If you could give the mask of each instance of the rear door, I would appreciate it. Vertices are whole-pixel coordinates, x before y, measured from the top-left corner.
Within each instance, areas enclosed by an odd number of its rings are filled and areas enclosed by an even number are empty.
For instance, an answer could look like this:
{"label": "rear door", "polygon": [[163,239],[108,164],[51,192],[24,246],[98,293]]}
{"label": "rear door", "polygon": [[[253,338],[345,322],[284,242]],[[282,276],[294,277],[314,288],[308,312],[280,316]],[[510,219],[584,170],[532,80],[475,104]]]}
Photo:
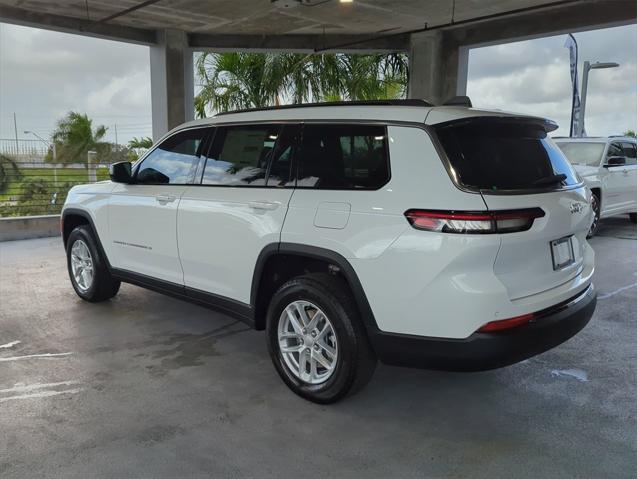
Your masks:
{"label": "rear door", "polygon": [[480,191],[489,210],[512,210],[541,208],[545,215],[535,220],[528,231],[500,234],[501,244],[493,269],[507,289],[511,299],[517,299],[551,289],[566,282],[581,272],[584,259],[586,236],[591,220],[586,190],[579,182],[572,168],[562,153],[548,136],[544,126],[536,122],[510,121],[495,119],[474,118],[460,122],[454,122],[437,127],[438,135],[446,151],[452,167],[457,174],[462,187]]}
{"label": "rear door", "polygon": [[300,126],[292,124],[256,124],[256,125],[217,126],[199,184],[187,187],[182,195],[177,222],[177,234],[185,284],[189,289],[221,296],[249,304],[252,278],[258,256],[264,247],[280,241],[281,231],[294,185],[291,176],[292,158]]}
{"label": "rear door", "polygon": [[144,158],[134,173],[135,181],[131,184],[116,183],[109,200],[109,229],[112,242],[110,259],[113,266],[122,269],[181,285],[183,284],[183,275],[179,259],[176,234],[177,210],[180,197],[194,177],[197,170],[208,129],[204,128],[194,128],[177,132],[166,139]]}
{"label": "rear door", "polygon": [[626,163],[625,168],[623,171],[626,187],[622,196],[626,204],[624,208],[625,212],[637,212],[637,144],[629,142],[622,142],[622,149],[626,158]]}

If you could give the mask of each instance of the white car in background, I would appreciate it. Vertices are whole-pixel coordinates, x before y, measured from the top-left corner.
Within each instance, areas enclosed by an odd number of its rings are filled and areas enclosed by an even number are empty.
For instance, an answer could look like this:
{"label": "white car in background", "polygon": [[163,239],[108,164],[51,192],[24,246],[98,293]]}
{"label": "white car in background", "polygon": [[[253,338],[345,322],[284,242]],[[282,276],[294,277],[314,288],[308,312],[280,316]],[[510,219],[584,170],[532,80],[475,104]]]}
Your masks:
{"label": "white car in background", "polygon": [[599,225],[599,220],[613,216],[628,214],[632,223],[637,223],[637,139],[629,137],[614,137],[561,138],[554,138],[557,144],[593,193],[591,205],[595,214],[588,237],[595,235]]}

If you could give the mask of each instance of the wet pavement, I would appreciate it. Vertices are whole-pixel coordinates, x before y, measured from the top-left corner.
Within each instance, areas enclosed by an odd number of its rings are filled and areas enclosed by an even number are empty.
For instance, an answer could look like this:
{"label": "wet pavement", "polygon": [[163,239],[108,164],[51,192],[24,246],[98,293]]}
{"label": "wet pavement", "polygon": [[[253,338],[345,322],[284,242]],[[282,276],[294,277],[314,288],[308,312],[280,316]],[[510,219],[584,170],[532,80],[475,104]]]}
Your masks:
{"label": "wet pavement", "polygon": [[113,300],[99,304],[85,303],[75,295],[68,279],[60,238],[0,243],[0,476],[4,479],[34,477],[358,477],[465,477],[470,478],[523,477],[635,477],[637,462],[637,226],[622,217],[603,221],[598,236],[591,241],[597,255],[595,282],[600,297],[592,322],[577,336],[552,351],[511,367],[484,373],[446,373],[379,366],[370,384],[361,393],[336,405],[318,406],[296,397],[282,384],[268,358],[264,336],[227,316],[127,284]]}

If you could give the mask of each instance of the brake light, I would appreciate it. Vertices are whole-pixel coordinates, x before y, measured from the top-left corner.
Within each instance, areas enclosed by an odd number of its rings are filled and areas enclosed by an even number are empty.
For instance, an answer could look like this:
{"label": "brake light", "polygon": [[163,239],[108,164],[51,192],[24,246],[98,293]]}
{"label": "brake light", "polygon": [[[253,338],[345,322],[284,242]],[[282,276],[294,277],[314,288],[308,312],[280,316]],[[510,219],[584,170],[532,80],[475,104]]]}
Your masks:
{"label": "brake light", "polygon": [[540,208],[529,208],[531,209],[506,210],[479,212],[466,212],[431,210],[410,209],[403,214],[414,228],[427,231],[468,234],[503,233],[525,231],[530,229],[535,219],[545,216],[545,212]]}
{"label": "brake light", "polygon": [[526,324],[534,318],[534,314],[532,313],[523,315],[503,320],[499,320],[490,322],[478,329],[478,332],[492,332],[505,330],[514,328]]}

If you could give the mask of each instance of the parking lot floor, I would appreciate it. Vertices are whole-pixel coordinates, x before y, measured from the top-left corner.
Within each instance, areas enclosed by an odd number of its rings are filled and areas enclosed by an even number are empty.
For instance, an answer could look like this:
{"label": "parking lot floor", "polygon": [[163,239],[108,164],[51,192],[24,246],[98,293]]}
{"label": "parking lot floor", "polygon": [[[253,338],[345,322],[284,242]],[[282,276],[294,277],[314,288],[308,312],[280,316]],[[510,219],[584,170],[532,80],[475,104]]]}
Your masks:
{"label": "parking lot floor", "polygon": [[591,240],[597,259],[595,283],[600,298],[593,320],[580,334],[550,352],[504,369],[479,373],[450,373],[379,366],[369,386],[357,395],[331,406],[314,405],[292,394],[279,379],[267,355],[264,335],[222,314],[126,284],[113,300],[99,304],[85,303],[74,294],[67,275],[64,252],[59,237],[0,243],[0,475],[3,479],[45,477],[85,478],[128,477],[286,477],[569,478],[634,478],[637,470],[637,226],[622,217],[604,221],[597,237]]}

